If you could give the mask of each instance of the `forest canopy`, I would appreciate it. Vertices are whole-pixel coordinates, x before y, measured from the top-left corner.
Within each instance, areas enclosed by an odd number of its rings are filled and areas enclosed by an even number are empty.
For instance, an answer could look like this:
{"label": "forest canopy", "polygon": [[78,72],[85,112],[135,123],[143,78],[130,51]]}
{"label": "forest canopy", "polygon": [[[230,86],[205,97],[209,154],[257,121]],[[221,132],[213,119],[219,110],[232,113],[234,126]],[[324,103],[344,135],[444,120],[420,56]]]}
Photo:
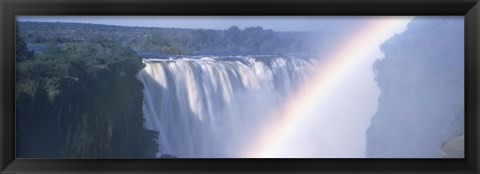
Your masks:
{"label": "forest canopy", "polygon": [[275,54],[305,52],[304,46],[308,33],[304,32],[275,32],[270,29],[265,29],[261,27],[248,27],[242,30],[235,25],[225,30],[199,29],[154,28],[150,27],[131,27],[93,24],[69,23],[29,22],[18,22],[19,26],[22,31],[22,36],[25,40],[33,49],[40,50],[45,49],[48,43],[54,43],[59,45],[63,45],[69,43],[76,43],[89,42],[101,37],[114,41],[137,52],[142,53],[146,51],[157,51],[165,55],[194,54]]}

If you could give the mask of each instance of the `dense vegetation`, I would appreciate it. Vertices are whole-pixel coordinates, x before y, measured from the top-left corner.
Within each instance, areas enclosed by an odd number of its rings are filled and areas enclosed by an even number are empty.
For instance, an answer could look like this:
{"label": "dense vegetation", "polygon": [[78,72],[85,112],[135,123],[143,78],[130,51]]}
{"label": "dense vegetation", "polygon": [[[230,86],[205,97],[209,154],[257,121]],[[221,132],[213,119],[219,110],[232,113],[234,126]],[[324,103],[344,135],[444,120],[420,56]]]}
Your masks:
{"label": "dense vegetation", "polygon": [[65,42],[61,45],[48,39],[44,41],[46,48],[40,53],[34,53],[28,50],[24,41],[17,34],[17,86],[16,91],[17,113],[17,157],[55,157],[96,158],[127,157],[131,158],[142,157],[155,157],[158,150],[157,133],[143,128],[143,115],[142,110],[143,92],[143,86],[136,78],[137,73],[143,66],[141,59],[134,51],[112,40],[99,37],[82,42]]}
{"label": "dense vegetation", "polygon": [[[402,157],[408,158],[417,156],[437,158],[441,156],[442,149],[450,149],[449,153],[462,155],[457,157],[463,157],[463,153],[451,152],[451,148],[463,152],[463,141],[454,141],[457,143],[446,143],[450,140],[462,140],[464,130],[464,62],[463,19],[458,17],[418,17],[410,22],[406,31],[389,39],[381,47],[385,55],[383,59],[378,60],[373,67],[376,74],[376,80],[381,91],[378,108],[367,131],[367,146],[366,153],[367,157],[395,158]],[[457,145],[455,147],[441,147],[444,143]],[[452,156],[447,154],[442,156]]]}
{"label": "dense vegetation", "polygon": [[59,44],[83,42],[97,38],[102,37],[115,41],[138,52],[151,51],[157,51],[167,55],[186,54],[274,54],[297,52],[304,52],[304,45],[308,34],[299,32],[275,32],[269,29],[267,30],[260,27],[249,27],[242,30],[235,26],[233,26],[226,30],[194,29],[159,28],[143,27],[128,27],[104,25],[92,24],[68,23],[25,22],[19,22],[19,26],[27,43],[31,44],[33,47],[44,48],[47,43],[54,43]]}

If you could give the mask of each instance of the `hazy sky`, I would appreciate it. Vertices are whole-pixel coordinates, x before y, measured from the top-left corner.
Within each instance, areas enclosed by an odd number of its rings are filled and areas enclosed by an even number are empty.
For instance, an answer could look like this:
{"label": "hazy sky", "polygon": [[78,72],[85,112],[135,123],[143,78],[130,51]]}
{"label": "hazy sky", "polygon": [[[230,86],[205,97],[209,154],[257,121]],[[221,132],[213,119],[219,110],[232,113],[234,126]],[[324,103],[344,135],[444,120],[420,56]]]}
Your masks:
{"label": "hazy sky", "polygon": [[230,27],[234,25],[239,27],[242,29],[246,27],[261,26],[266,29],[272,29],[276,31],[316,31],[334,28],[337,30],[351,28],[354,26],[371,17],[337,16],[17,16],[17,20],[22,21],[60,22],[90,23],[95,24],[101,24],[125,26],[161,27],[176,28],[228,29]]}

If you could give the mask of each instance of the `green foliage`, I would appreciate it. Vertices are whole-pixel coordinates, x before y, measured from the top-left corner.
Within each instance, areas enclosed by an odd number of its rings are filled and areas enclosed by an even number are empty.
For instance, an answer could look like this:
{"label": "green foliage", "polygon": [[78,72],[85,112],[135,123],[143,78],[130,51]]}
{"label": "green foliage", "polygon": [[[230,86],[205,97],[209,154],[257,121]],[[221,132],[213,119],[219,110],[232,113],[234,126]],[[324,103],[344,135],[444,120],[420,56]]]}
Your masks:
{"label": "green foliage", "polygon": [[69,43],[77,43],[91,40],[95,40],[99,37],[107,38],[136,51],[147,50],[153,50],[162,51],[166,54],[185,54],[208,53],[243,53],[247,54],[252,53],[258,53],[273,54],[291,52],[299,52],[303,51],[302,43],[306,40],[299,34],[288,34],[293,37],[284,37],[285,33],[264,29],[261,27],[249,27],[242,30],[234,25],[226,30],[192,29],[159,28],[137,27],[126,27],[91,24],[65,23],[25,22],[19,22],[20,27],[29,34],[24,35],[28,43],[45,46],[48,43],[62,44]]}
{"label": "green foliage", "polygon": [[26,60],[33,59],[34,55],[34,53],[33,52],[28,50],[27,45],[24,41],[22,37],[19,34],[18,26],[17,25],[16,32],[16,60],[18,61],[22,61]]}
{"label": "green foliage", "polygon": [[158,151],[157,132],[144,129],[142,108],[143,94],[143,86],[136,78],[137,72],[144,67],[139,56],[132,50],[110,39],[102,38],[98,38],[82,42],[57,43],[53,41],[46,43],[48,45],[43,52],[36,54],[35,58],[17,62],[17,88],[16,92],[18,131],[20,135],[17,140],[19,152],[18,157],[53,157],[98,158],[123,157],[133,158],[154,157]]}
{"label": "green foliage", "polygon": [[188,52],[182,49],[175,47],[163,47],[162,50],[165,54],[172,55],[178,55],[187,54]]}
{"label": "green foliage", "polygon": [[169,41],[164,38],[160,35],[156,34],[153,34],[148,36],[140,42],[140,44],[139,48],[147,50],[160,50],[164,47],[166,47],[170,46],[170,45]]}

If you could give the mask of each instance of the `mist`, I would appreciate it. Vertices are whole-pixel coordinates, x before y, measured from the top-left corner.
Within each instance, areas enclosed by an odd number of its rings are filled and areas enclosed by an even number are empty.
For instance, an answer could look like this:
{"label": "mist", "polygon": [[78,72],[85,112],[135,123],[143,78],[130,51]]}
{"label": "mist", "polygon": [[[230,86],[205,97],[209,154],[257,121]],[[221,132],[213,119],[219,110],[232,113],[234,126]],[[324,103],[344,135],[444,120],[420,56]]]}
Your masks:
{"label": "mist", "polygon": [[[411,21],[412,17],[392,17],[384,18],[366,17],[344,18],[338,17],[332,25],[322,28],[323,25],[312,25],[311,28],[318,28],[318,31],[313,32],[311,38],[308,42],[309,50],[311,50],[321,64],[325,61],[336,58],[330,56],[352,38],[362,27],[375,20],[390,20],[398,22],[400,24],[388,33],[381,41],[370,45],[368,53],[364,55],[354,55],[359,59],[359,63],[349,69],[347,73],[339,80],[335,82],[334,87],[325,97],[324,102],[317,104],[313,110],[308,113],[313,116],[306,116],[310,119],[303,120],[295,134],[291,139],[286,140],[286,144],[282,146],[280,157],[336,158],[364,158],[366,146],[366,131],[370,124],[372,116],[375,115],[378,105],[378,100],[380,93],[372,66],[375,62],[384,56],[380,46],[384,41],[397,34],[400,34],[405,31],[408,22]],[[348,52],[350,50],[339,50]]]}

